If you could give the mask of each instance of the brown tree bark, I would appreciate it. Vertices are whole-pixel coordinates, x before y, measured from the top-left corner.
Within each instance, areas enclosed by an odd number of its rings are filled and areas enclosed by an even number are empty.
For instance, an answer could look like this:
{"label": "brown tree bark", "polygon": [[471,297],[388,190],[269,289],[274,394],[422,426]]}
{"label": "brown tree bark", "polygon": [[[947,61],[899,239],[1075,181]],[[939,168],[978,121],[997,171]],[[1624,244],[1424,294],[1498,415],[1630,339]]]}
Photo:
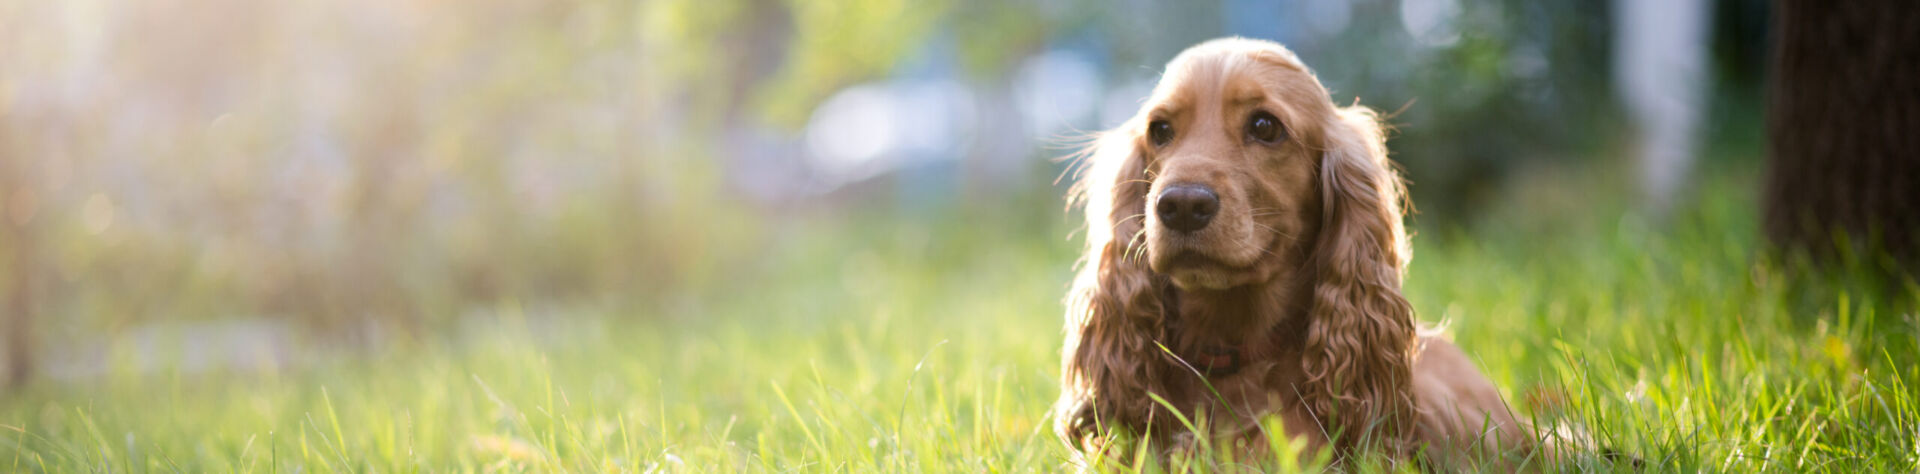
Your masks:
{"label": "brown tree bark", "polygon": [[1790,252],[1804,252],[1818,261],[1831,260],[1839,246],[1836,237],[1845,235],[1847,245],[1869,251],[1885,251],[1910,269],[1920,258],[1920,117],[1920,5],[1910,0],[1777,0],[1775,6],[1772,82],[1768,92],[1769,169],[1764,194],[1764,231],[1775,244]]}

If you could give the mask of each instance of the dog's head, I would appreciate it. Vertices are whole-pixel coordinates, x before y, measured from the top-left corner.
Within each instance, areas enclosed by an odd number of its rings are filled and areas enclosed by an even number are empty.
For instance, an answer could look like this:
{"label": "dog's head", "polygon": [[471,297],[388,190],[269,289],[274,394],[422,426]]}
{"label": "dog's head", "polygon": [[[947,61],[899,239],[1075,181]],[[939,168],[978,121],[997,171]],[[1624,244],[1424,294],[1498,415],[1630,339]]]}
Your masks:
{"label": "dog's head", "polygon": [[[1359,181],[1338,176],[1343,171],[1375,173],[1385,168],[1377,128],[1369,111],[1338,109],[1328,98],[1328,93],[1294,54],[1275,43],[1226,38],[1187,49],[1170,63],[1160,83],[1137,116],[1120,130],[1130,136],[1140,172],[1130,186],[1142,196],[1143,256],[1153,271],[1167,275],[1183,289],[1221,289],[1266,282],[1278,272],[1304,267],[1312,253],[1311,247],[1330,214],[1324,205],[1341,197],[1324,195]],[[1396,247],[1399,235],[1381,235],[1393,240],[1381,243]],[[1397,225],[1397,209],[1375,209],[1375,213],[1390,212]],[[1393,189],[1374,189],[1359,191],[1380,195]]]}
{"label": "dog's head", "polygon": [[[1337,107],[1312,73],[1292,52],[1273,42],[1231,38],[1196,45],[1171,60],[1158,86],[1132,119],[1097,138],[1087,154],[1093,168],[1079,184],[1089,221],[1088,271],[1082,273],[1072,299],[1068,370],[1111,401],[1127,402],[1127,391],[1153,391],[1161,378],[1174,376],[1149,364],[1164,307],[1157,281],[1200,297],[1228,289],[1272,287],[1277,281],[1310,289],[1305,334],[1299,335],[1307,400],[1318,413],[1351,422],[1357,433],[1379,425],[1394,433],[1411,410],[1407,395],[1415,338],[1413,315],[1399,288],[1408,249],[1401,219],[1402,184],[1388,162],[1378,117],[1366,107]],[[1249,318],[1247,314],[1182,314],[1180,318]],[[1251,312],[1283,313],[1275,308]]]}

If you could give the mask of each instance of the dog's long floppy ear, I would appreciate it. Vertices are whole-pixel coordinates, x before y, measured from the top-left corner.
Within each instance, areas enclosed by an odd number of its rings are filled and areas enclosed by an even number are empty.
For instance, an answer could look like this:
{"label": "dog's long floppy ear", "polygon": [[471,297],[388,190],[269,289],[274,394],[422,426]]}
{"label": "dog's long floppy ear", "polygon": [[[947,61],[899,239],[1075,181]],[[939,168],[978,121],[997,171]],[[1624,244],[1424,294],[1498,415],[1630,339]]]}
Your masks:
{"label": "dog's long floppy ear", "polygon": [[1401,292],[1402,268],[1411,255],[1402,221],[1403,184],[1387,158],[1381,126],[1375,113],[1363,106],[1335,109],[1327,123],[1320,175],[1323,208],[1322,227],[1315,250],[1316,283],[1303,363],[1308,382],[1303,392],[1316,416],[1333,422],[1329,429],[1339,429],[1342,446],[1361,442],[1384,442],[1387,447],[1401,447],[1412,429],[1411,371],[1417,336],[1412,308]]}
{"label": "dog's long floppy ear", "polygon": [[1160,412],[1146,393],[1159,393],[1170,369],[1156,341],[1162,338],[1162,310],[1151,272],[1142,254],[1148,182],[1139,133],[1142,125],[1134,121],[1096,137],[1083,152],[1087,171],[1075,186],[1071,201],[1084,203],[1087,222],[1087,248],[1067,300],[1061,398],[1055,408],[1056,431],[1068,442],[1085,451],[1102,442],[1103,430],[1115,426],[1144,426],[1150,414]]}

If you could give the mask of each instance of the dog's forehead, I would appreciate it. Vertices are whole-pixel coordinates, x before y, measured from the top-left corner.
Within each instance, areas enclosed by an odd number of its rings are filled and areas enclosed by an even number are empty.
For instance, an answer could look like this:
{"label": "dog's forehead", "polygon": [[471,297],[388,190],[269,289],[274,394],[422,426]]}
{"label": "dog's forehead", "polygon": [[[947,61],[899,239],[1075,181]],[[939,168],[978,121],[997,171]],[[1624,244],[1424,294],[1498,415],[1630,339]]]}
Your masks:
{"label": "dog's forehead", "polygon": [[1175,57],[1171,64],[1208,59],[1226,60],[1243,59],[1262,59],[1302,71],[1306,69],[1295,53],[1279,43],[1271,41],[1236,37],[1229,37],[1212,40],[1192,46]]}
{"label": "dog's forehead", "polygon": [[1278,43],[1267,41],[1235,37],[1213,40],[1190,47],[1170,61],[1166,70],[1168,77],[1210,72],[1215,74],[1230,73],[1263,66],[1277,66],[1281,68],[1310,74],[1309,70],[1299,59],[1297,55]]}
{"label": "dog's forehead", "polygon": [[1213,40],[1190,47],[1169,62],[1153,95],[1162,103],[1183,103],[1192,98],[1183,96],[1197,92],[1192,87],[1223,89],[1218,92],[1233,94],[1236,83],[1242,86],[1246,83],[1232,79],[1243,79],[1247,76],[1271,74],[1276,70],[1297,73],[1312,82],[1312,74],[1293,52],[1275,42],[1235,37]]}

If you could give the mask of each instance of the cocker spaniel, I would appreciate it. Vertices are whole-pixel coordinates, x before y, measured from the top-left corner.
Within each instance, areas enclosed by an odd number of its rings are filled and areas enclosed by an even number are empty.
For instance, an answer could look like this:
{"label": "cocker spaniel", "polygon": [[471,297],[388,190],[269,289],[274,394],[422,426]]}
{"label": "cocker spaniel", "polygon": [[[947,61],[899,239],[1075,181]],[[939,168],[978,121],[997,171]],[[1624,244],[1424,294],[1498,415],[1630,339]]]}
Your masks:
{"label": "cocker spaniel", "polygon": [[1410,251],[1402,222],[1404,187],[1389,161],[1378,116],[1370,108],[1336,106],[1313,74],[1291,51],[1273,42],[1228,37],[1196,45],[1174,58],[1138,114],[1116,129],[1096,135],[1082,154],[1082,173],[1069,200],[1084,205],[1088,225],[1086,253],[1067,300],[1061,395],[1054,412],[1058,434],[1086,455],[1129,449],[1111,445],[1119,431],[1156,440],[1192,440],[1185,423],[1204,423],[1210,440],[1237,439],[1247,446],[1265,446],[1261,417],[1278,416],[1288,437],[1345,454],[1363,446],[1406,459],[1419,452],[1452,460],[1476,450],[1530,450],[1535,442],[1528,426],[1507,407],[1496,388],[1454,344],[1423,332],[1400,288]]}

